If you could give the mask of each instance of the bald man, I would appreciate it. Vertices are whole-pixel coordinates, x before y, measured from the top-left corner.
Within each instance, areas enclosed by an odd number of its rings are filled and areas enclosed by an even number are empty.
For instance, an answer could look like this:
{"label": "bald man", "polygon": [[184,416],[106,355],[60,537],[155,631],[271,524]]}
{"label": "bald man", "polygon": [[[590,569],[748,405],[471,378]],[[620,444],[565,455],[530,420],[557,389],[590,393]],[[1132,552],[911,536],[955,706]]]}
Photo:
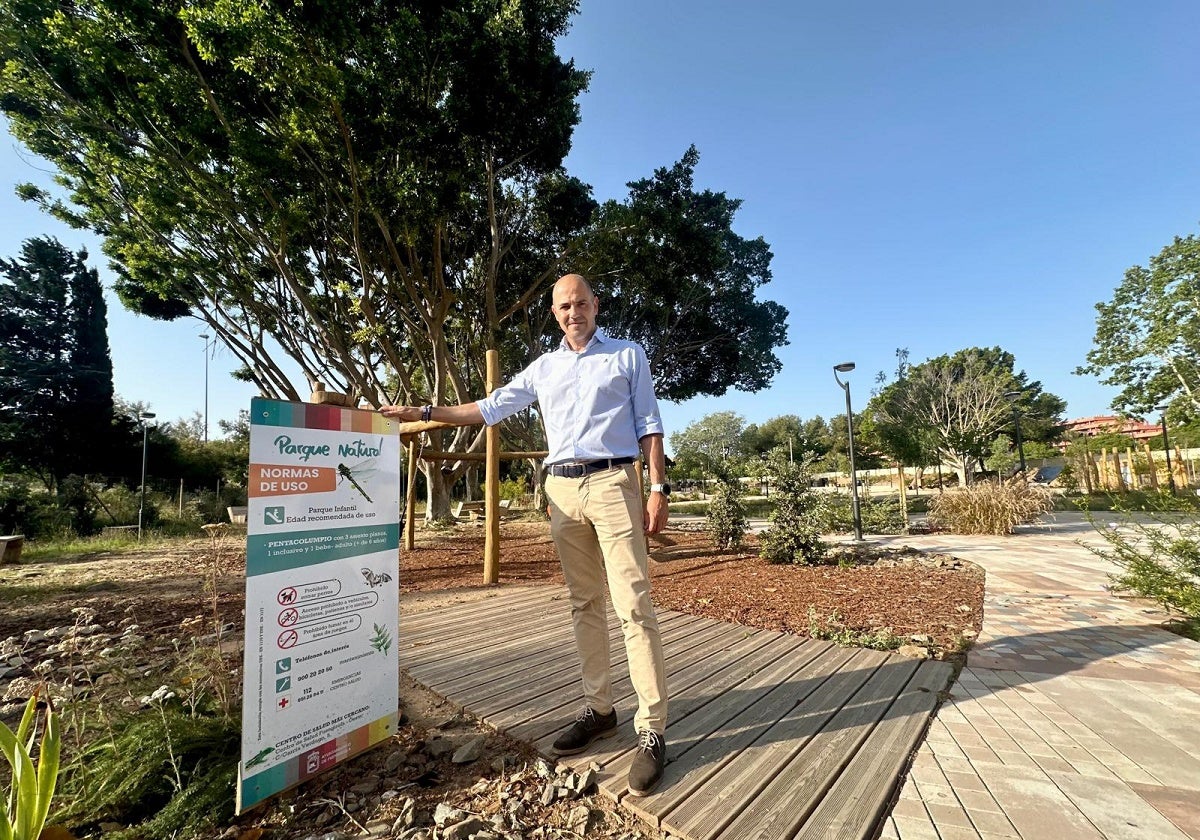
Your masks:
{"label": "bald man", "polygon": [[[646,354],[639,344],[610,338],[597,328],[599,301],[585,277],[569,273],[555,282],[551,309],[564,335],[557,350],[540,357],[508,383],[481,401],[457,406],[383,406],[381,413],[404,421],[431,420],[457,425],[494,424],[537,402],[546,427],[548,446],[546,491],[550,501],[551,529],[569,591],[574,632],[581,662],[584,709],[552,745],[558,755],[582,753],[594,739],[611,736],[618,728],[611,681],[604,592],[606,578],[613,607],[621,622],[632,684],[639,700],[633,724],[640,738],[627,782],[632,795],[647,795],[660,781],[665,763],[666,687],[661,638],[651,598],[645,533],[657,533],[667,525],[669,486],[666,481],[662,426]],[[644,505],[634,463],[640,452],[649,468],[650,497]]]}

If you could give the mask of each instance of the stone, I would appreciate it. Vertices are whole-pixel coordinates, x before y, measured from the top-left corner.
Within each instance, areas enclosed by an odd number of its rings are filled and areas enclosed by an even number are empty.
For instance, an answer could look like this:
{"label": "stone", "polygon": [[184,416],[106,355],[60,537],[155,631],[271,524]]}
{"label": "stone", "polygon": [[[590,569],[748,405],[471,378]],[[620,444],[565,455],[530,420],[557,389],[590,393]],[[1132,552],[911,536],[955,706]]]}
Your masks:
{"label": "stone", "polygon": [[929,652],[928,648],[915,645],[903,645],[896,651],[899,655],[910,658],[923,659],[929,658]]}
{"label": "stone", "polygon": [[413,827],[416,821],[415,814],[415,800],[411,797],[406,797],[401,804],[399,814],[393,823],[392,828],[392,833],[399,833]]}
{"label": "stone", "polygon": [[556,788],[555,783],[551,782],[546,784],[541,793],[540,801],[543,806],[549,806],[555,801],[556,795]]}
{"label": "stone", "polygon": [[449,823],[454,823],[461,822],[464,818],[468,816],[466,812],[443,803],[438,803],[435,809],[434,816],[434,821],[437,826],[442,827]]}
{"label": "stone", "polygon": [[567,830],[581,836],[586,836],[592,815],[591,811],[587,806],[581,805],[574,808],[568,813],[565,826]]}
{"label": "stone", "polygon": [[474,762],[482,755],[486,739],[486,735],[480,734],[464,745],[457,750],[452,757],[451,761],[455,764],[464,764]]}
{"label": "stone", "polygon": [[40,686],[40,682],[34,678],[28,677],[18,677],[10,682],[6,688],[0,701],[6,702],[25,701],[36,693]]}
{"label": "stone", "polygon": [[398,836],[398,840],[432,840],[432,833],[426,828],[418,827],[409,829],[402,834]]}
{"label": "stone", "polygon": [[385,772],[390,773],[395,773],[405,762],[408,756],[403,752],[397,750],[389,753],[385,761]]}
{"label": "stone", "polygon": [[590,768],[578,777],[578,782],[576,786],[576,791],[580,794],[585,794],[595,787],[597,782],[598,774],[596,770]]}
{"label": "stone", "polygon": [[368,822],[364,827],[366,832],[359,832],[359,837],[388,837],[392,832],[392,824],[386,821],[377,820]]}
{"label": "stone", "polygon": [[474,835],[489,828],[490,824],[477,817],[471,816],[466,819],[446,827],[443,832],[443,840],[468,840]]}
{"label": "stone", "polygon": [[360,795],[367,795],[372,793],[378,788],[379,784],[378,779],[368,779],[349,788],[350,792]]}
{"label": "stone", "polygon": [[432,756],[436,758],[453,752],[455,748],[454,743],[447,738],[439,737],[435,737],[427,742],[426,747],[428,753]]}
{"label": "stone", "polygon": [[47,638],[47,634],[43,631],[34,629],[35,630],[29,630],[24,633],[24,639],[27,644],[34,644],[42,642]]}

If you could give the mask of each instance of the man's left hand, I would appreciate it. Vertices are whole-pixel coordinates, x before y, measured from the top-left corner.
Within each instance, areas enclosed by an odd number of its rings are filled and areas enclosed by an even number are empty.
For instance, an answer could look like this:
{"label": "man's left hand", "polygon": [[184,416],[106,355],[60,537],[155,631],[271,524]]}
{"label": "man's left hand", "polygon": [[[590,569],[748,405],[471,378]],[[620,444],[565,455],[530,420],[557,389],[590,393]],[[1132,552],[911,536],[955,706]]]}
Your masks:
{"label": "man's left hand", "polygon": [[668,519],[668,505],[667,498],[663,493],[651,492],[644,511],[644,528],[647,534],[658,533],[665,529]]}

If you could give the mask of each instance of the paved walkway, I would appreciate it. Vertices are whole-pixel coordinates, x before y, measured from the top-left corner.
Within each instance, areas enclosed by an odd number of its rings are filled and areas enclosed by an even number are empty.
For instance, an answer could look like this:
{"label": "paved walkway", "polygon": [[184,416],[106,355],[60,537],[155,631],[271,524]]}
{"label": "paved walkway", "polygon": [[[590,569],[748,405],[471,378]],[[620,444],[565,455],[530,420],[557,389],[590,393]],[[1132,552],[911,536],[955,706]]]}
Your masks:
{"label": "paved walkway", "polygon": [[883,832],[883,840],[1100,840],[1200,840],[1200,645],[1157,628],[1164,615],[1145,602],[1114,598],[1105,589],[1110,566],[1078,543],[1100,544],[1100,537],[1077,516],[1062,515],[1008,538],[937,535],[869,539],[948,552],[981,565],[987,572],[983,631],[950,695],[935,718]]}

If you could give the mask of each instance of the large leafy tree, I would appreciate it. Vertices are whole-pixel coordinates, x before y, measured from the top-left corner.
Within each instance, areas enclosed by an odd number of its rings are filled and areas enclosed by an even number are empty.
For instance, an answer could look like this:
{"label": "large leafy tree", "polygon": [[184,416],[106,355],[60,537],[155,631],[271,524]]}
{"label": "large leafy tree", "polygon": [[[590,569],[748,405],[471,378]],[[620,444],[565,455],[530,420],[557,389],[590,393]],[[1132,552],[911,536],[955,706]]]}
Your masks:
{"label": "large leafy tree", "polygon": [[[307,389],[287,378],[279,354],[290,356],[306,377],[380,401],[451,403],[473,399],[483,389],[483,350],[497,348],[509,373],[545,347],[553,332],[545,317],[545,294],[556,275],[573,268],[616,278],[609,299],[622,302],[604,322],[611,331],[646,338],[668,326],[668,337],[648,344],[669,397],[762,387],[779,366],[771,350],[782,342],[783,309],[745,301],[769,276],[765,243],[740,240],[727,231],[736,201],[691,189],[695,153],[646,182],[635,182],[629,201],[597,207],[587,187],[562,169],[588,75],[557,55],[554,46],[576,8],[575,0],[451,0],[447,2],[327,0],[313,4],[103,0],[11,0],[0,8],[0,101],[19,140],[57,165],[67,203],[31,186],[22,191],[61,217],[102,233],[125,303],[155,317],[199,316],[245,365],[243,374],[269,396],[296,399]],[[448,511],[447,487],[465,465],[426,469],[433,517]],[[479,429],[445,432],[438,447],[455,452],[483,447]],[[507,424],[506,433],[524,443],[538,437],[534,415]],[[674,289],[696,305],[678,308],[658,297]]]}
{"label": "large leafy tree", "polygon": [[999,348],[969,348],[906,368],[904,376],[879,390],[868,405],[874,439],[895,459],[911,464],[917,454],[924,461],[927,452],[954,466],[961,484],[971,483],[977,467],[990,452],[997,434],[1014,423],[1014,410],[1020,417],[1022,434],[1032,441],[1053,440],[1061,431],[1061,416],[1066,404],[1061,398],[1043,391],[1041,384],[1015,368],[1015,357]]}
{"label": "large leafy tree", "polygon": [[1158,404],[1179,396],[1193,412],[1200,412],[1200,239],[1192,235],[1185,238],[1178,237],[1149,261],[1149,267],[1135,266],[1127,270],[1111,301],[1098,303],[1094,346],[1087,356],[1088,363],[1075,372],[1100,376],[1105,383],[1122,389],[1113,402],[1114,408],[1130,413],[1148,413]]}
{"label": "large leafy tree", "polygon": [[106,309],[98,274],[86,265],[87,251],[73,253],[53,238],[41,237],[24,241],[19,258],[0,261],[0,464],[37,473],[52,490],[60,486],[66,475],[106,472],[110,465],[114,411],[112,371],[107,338]]}

